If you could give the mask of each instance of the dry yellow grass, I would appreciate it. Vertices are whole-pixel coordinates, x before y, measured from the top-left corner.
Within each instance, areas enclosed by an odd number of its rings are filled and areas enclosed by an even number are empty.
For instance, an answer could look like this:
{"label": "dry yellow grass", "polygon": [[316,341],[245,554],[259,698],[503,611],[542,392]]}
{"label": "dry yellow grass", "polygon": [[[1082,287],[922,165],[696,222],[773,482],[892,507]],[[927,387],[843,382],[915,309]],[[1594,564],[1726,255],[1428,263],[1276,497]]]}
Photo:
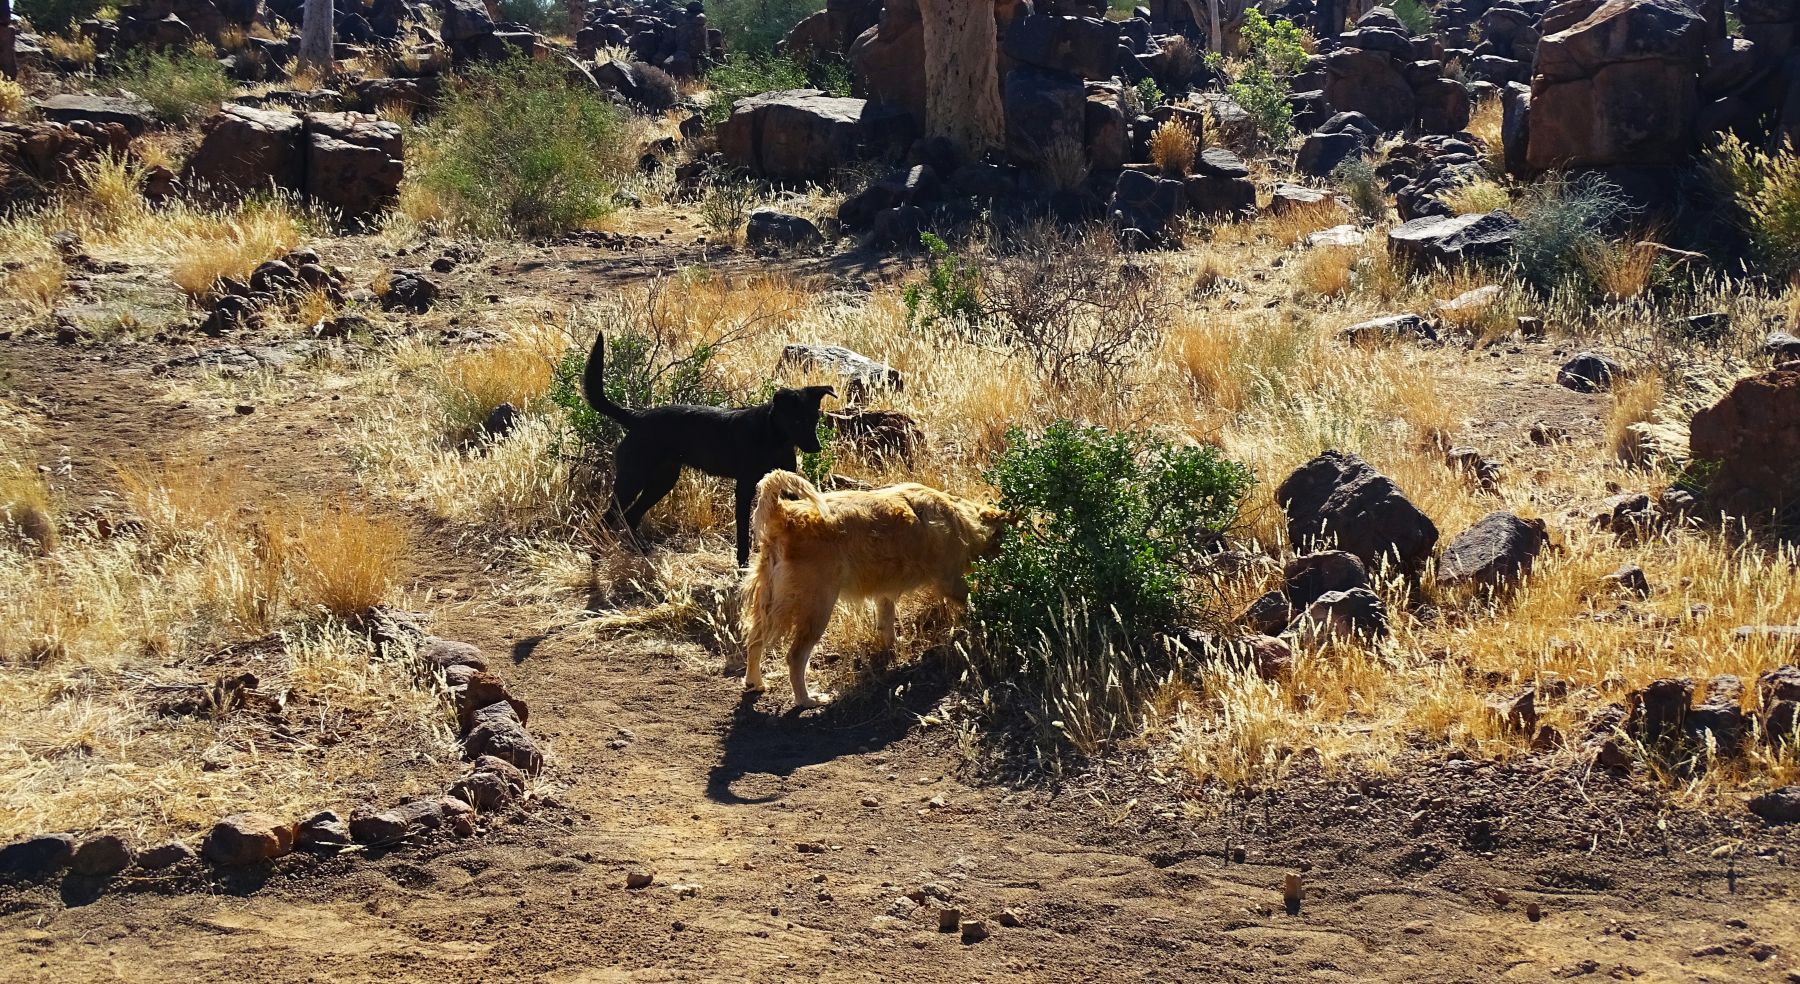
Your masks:
{"label": "dry yellow grass", "polygon": [[[59,540],[59,533],[48,489],[41,475],[16,462],[0,462],[0,548],[9,543],[19,549],[40,554],[48,554],[55,549]],[[0,454],[7,450],[0,444]]]}
{"label": "dry yellow grass", "polygon": [[1484,213],[1507,208],[1511,203],[1511,196],[1504,186],[1490,179],[1477,179],[1458,183],[1438,195],[1458,215]]}
{"label": "dry yellow grass", "polygon": [[1651,443],[1647,440],[1645,426],[1655,421],[1656,413],[1666,394],[1663,378],[1655,372],[1644,372],[1616,384],[1612,391],[1612,406],[1607,422],[1606,442],[1620,460],[1632,465],[1647,465],[1651,456]]}
{"label": "dry yellow grass", "polygon": [[26,93],[23,87],[18,82],[7,79],[0,79],[0,118],[9,120],[17,118],[22,112],[26,104]]}
{"label": "dry yellow grass", "polygon": [[1471,117],[1467,128],[1468,132],[1478,138],[1485,152],[1483,160],[1484,165],[1490,174],[1500,175],[1505,173],[1504,161],[1503,132],[1504,108],[1502,100],[1498,98],[1488,98],[1476,102],[1472,108]]}
{"label": "dry yellow grass", "polygon": [[56,61],[87,69],[93,66],[97,57],[96,47],[92,39],[79,36],[73,38],[54,34],[41,36],[40,42],[46,54]]}
{"label": "dry yellow grass", "polygon": [[1327,298],[1340,296],[1350,291],[1355,283],[1354,267],[1359,257],[1357,251],[1349,248],[1328,246],[1308,250],[1295,262],[1294,285],[1300,291],[1310,295]]}
{"label": "dry yellow grass", "polygon": [[1185,175],[1191,168],[1199,150],[1199,142],[1197,136],[1185,121],[1176,117],[1172,117],[1156,128],[1152,135],[1150,148],[1152,161],[1164,174],[1176,176]]}
{"label": "dry yellow grass", "polygon": [[1660,266],[1660,260],[1653,233],[1648,237],[1590,247],[1581,257],[1581,264],[1604,295],[1610,300],[1621,301],[1637,298],[1654,285]]}
{"label": "dry yellow grass", "polygon": [[[226,813],[255,808],[295,817],[310,809],[419,794],[437,788],[458,765],[455,745],[439,695],[415,685],[416,673],[399,654],[376,655],[366,639],[322,615],[326,608],[360,612],[384,587],[399,553],[391,526],[355,510],[313,516],[283,500],[253,493],[224,468],[178,459],[124,469],[117,478],[121,500],[143,528],[105,535],[75,523],[47,558],[0,547],[0,701],[8,709],[0,735],[0,840],[55,830],[107,830],[145,840],[190,834]],[[219,683],[247,672],[256,678],[246,690]]]}

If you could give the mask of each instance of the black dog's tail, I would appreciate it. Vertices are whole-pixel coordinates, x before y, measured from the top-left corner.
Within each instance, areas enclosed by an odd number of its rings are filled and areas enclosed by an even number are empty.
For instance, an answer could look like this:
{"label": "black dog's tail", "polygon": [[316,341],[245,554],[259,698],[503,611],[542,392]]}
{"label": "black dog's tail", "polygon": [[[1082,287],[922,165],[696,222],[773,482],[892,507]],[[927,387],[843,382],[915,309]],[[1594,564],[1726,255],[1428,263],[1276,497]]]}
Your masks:
{"label": "black dog's tail", "polygon": [[583,396],[592,408],[617,422],[628,431],[638,422],[638,414],[611,401],[606,394],[604,382],[604,335],[597,336],[586,364],[582,382]]}

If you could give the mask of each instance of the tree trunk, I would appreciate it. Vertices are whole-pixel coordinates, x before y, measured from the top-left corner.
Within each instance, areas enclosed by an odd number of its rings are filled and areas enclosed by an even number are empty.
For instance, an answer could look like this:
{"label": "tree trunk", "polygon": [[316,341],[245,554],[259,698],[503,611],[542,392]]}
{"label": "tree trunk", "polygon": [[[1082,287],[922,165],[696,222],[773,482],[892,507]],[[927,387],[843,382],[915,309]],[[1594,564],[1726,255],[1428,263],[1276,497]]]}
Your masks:
{"label": "tree trunk", "polygon": [[922,19],[925,75],[926,113],[926,136],[947,138],[967,160],[978,160],[983,154],[1004,144],[1005,126],[997,70],[997,35],[993,0],[918,0]]}
{"label": "tree trunk", "polygon": [[303,11],[303,22],[300,48],[298,54],[298,65],[303,70],[315,70],[328,76],[333,68],[334,45],[334,0],[305,0]]}
{"label": "tree trunk", "polygon": [[1224,53],[1224,47],[1222,31],[1222,20],[1220,8],[1220,0],[1208,0],[1208,7],[1209,51]]}
{"label": "tree trunk", "polygon": [[0,0],[0,77],[17,79],[18,73],[15,38],[12,20],[13,15],[11,0]]}

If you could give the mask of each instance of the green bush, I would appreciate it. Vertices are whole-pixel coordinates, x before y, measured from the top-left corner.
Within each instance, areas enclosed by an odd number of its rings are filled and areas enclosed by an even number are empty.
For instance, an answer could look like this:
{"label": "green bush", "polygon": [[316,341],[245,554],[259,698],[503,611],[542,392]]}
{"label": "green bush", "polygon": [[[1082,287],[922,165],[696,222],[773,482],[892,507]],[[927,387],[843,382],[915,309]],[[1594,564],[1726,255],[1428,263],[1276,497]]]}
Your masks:
{"label": "green bush", "polygon": [[1410,36],[1417,37],[1433,34],[1436,30],[1438,20],[1435,14],[1419,0],[1395,0],[1391,8]]}
{"label": "green bush", "polygon": [[1000,507],[1014,515],[993,556],[976,563],[971,611],[982,635],[975,666],[986,683],[1014,685],[1043,712],[1040,721],[1079,745],[1106,739],[1131,720],[1150,686],[1167,672],[1155,640],[1197,609],[1184,563],[1230,525],[1253,480],[1247,469],[1204,446],[1176,447],[1145,434],[1112,432],[1058,421],[1035,440],[1016,430],[987,477],[1001,492]]}
{"label": "green bush", "polygon": [[[608,335],[605,350],[605,387],[608,398],[621,406],[637,408],[675,403],[720,406],[730,403],[733,395],[716,382],[711,368],[718,349],[711,345],[696,345],[687,355],[670,359],[661,358],[662,347],[651,335],[633,330]],[[578,457],[607,456],[624,434],[617,422],[593,409],[583,396],[582,379],[590,352],[584,348],[570,348],[554,367],[549,400],[560,412]],[[569,450],[559,444],[558,453]]]}
{"label": "green bush", "polygon": [[709,97],[702,115],[709,126],[715,126],[729,116],[733,105],[738,99],[766,92],[792,89],[815,88],[839,96],[848,96],[850,92],[848,69],[840,63],[821,60],[803,60],[784,55],[731,52],[723,63],[712,67],[707,74]]}
{"label": "green bush", "polygon": [[117,63],[115,80],[119,86],[135,93],[145,100],[160,119],[172,123],[192,123],[216,111],[235,88],[222,66],[213,56],[210,48],[201,46],[190,52],[160,53],[134,52]]}
{"label": "green bush", "polygon": [[762,56],[770,55],[789,30],[802,19],[824,8],[826,0],[709,0],[706,7],[709,27],[719,29],[722,33],[727,51]]}
{"label": "green bush", "polygon": [[613,210],[616,187],[635,168],[634,149],[623,115],[594,90],[572,85],[556,59],[536,62],[515,59],[498,65],[475,67],[453,83],[437,120],[424,132],[418,181],[439,196],[451,220],[477,234],[551,235],[589,224]]}
{"label": "green bush", "polygon": [[903,289],[902,296],[910,326],[933,327],[942,324],[970,326],[984,321],[985,310],[980,295],[980,278],[975,266],[959,255],[939,236],[928,232],[922,234],[921,239],[927,250],[927,276],[922,282],[911,284]]}
{"label": "green bush", "polygon": [[1600,175],[1592,174],[1576,178],[1549,178],[1531,187],[1516,201],[1514,211],[1521,224],[1512,258],[1522,278],[1540,291],[1567,289],[1589,294],[1593,287],[1586,260],[1605,249],[1617,224],[1626,217],[1631,209],[1620,188]]}
{"label": "green bush", "polygon": [[1288,102],[1288,81],[1304,64],[1308,57],[1304,45],[1305,32],[1285,18],[1268,18],[1254,8],[1246,10],[1241,33],[1245,60],[1236,77],[1226,87],[1228,93],[1251,117],[1262,136],[1276,146],[1284,145],[1293,135],[1292,108]]}
{"label": "green bush", "polygon": [[1754,149],[1730,133],[1720,143],[1706,152],[1707,169],[1713,182],[1728,202],[1737,224],[1745,231],[1753,257],[1771,276],[1788,277],[1800,269],[1800,159],[1789,142],[1778,153],[1770,154]]}
{"label": "green bush", "polygon": [[12,8],[15,14],[29,21],[38,33],[58,33],[66,31],[73,25],[94,17],[106,4],[106,0],[15,0]]}
{"label": "green bush", "polygon": [[501,18],[506,21],[524,25],[539,33],[552,34],[564,34],[568,23],[567,5],[559,0],[499,0],[498,5]]}
{"label": "green bush", "polygon": [[1378,221],[1385,217],[1387,212],[1387,199],[1383,184],[1372,163],[1361,154],[1355,154],[1339,163],[1332,171],[1332,177],[1344,195],[1363,217]]}

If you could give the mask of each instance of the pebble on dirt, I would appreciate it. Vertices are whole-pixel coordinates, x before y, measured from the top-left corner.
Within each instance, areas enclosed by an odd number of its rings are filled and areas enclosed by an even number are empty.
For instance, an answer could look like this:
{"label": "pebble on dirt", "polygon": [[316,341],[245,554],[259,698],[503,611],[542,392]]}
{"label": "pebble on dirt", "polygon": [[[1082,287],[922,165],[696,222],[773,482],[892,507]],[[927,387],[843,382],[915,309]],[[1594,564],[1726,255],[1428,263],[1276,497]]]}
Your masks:
{"label": "pebble on dirt", "polygon": [[654,876],[646,871],[635,870],[627,873],[625,880],[625,888],[632,890],[638,890],[649,887],[653,882]]}

